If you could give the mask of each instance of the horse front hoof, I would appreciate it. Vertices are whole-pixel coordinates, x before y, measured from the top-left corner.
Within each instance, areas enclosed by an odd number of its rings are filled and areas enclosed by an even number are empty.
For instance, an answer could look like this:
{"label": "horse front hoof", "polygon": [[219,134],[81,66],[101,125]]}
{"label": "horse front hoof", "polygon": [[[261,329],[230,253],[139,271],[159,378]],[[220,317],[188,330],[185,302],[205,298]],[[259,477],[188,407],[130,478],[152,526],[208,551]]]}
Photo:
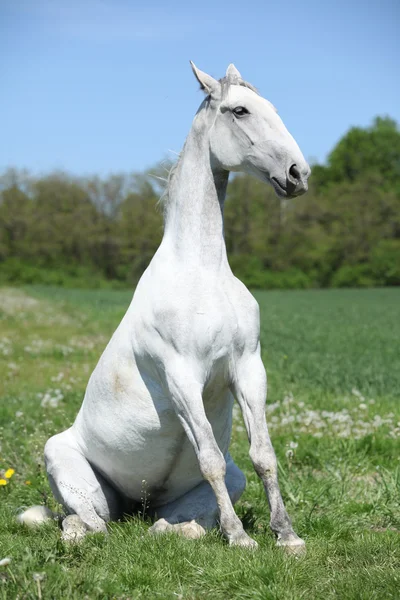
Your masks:
{"label": "horse front hoof", "polygon": [[236,546],[248,548],[252,549],[256,549],[258,547],[258,543],[249,536],[243,531],[238,534],[234,534],[234,535],[229,537],[229,546]]}
{"label": "horse front hoof", "polygon": [[284,538],[278,538],[276,545],[284,550],[286,554],[298,557],[304,556],[306,553],[306,546],[304,540],[303,540],[295,534],[290,535]]}

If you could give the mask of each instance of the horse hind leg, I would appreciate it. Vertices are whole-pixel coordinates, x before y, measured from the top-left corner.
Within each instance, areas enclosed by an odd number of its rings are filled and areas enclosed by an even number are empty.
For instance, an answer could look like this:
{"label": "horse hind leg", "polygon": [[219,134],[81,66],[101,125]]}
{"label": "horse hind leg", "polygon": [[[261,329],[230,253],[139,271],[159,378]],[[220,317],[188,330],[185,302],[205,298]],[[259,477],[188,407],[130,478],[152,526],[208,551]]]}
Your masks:
{"label": "horse hind leg", "polygon": [[77,541],[83,538],[87,531],[98,532],[106,532],[106,522],[117,517],[119,512],[120,501],[118,493],[108,483],[90,464],[86,459],[79,448],[71,428],[49,439],[45,447],[45,461],[49,482],[53,493],[56,499],[64,508],[67,514],[62,524],[63,530],[62,539],[69,541]]}
{"label": "horse hind leg", "polygon": [[[218,521],[219,512],[215,495],[208,481],[203,481],[193,489],[174,501],[155,509],[158,519],[149,530],[150,534],[174,533],[190,539],[196,539],[202,537],[208,529],[215,527]],[[244,491],[246,484],[245,476],[228,454],[225,481],[232,504],[236,503]]]}

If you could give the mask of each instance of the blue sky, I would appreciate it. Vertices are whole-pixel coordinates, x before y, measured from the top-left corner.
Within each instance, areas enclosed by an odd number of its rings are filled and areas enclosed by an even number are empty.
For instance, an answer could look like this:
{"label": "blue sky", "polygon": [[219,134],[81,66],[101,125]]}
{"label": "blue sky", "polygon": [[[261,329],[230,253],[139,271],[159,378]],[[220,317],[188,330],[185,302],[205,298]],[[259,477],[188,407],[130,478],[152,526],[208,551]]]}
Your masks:
{"label": "blue sky", "polygon": [[200,2],[177,1],[77,0],[0,0],[0,169],[10,166],[25,167],[37,174],[62,168],[78,175],[141,170],[168,156],[168,149],[180,150],[202,97],[189,65],[190,58],[202,69],[217,77],[222,76],[230,62],[273,103],[308,159],[322,161],[345,131],[352,125],[367,126],[374,116],[388,114],[400,122],[400,43],[399,39],[400,7],[398,0],[339,0],[331,2],[320,0],[231,1],[223,2],[204,0]]}

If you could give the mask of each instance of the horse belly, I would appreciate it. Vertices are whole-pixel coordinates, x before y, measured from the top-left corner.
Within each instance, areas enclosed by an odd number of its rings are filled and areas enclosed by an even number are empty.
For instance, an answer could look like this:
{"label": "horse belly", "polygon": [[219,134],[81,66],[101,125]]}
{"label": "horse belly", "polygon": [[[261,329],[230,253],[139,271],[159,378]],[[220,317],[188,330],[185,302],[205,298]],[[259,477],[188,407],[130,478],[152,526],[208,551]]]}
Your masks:
{"label": "horse belly", "polygon": [[[103,355],[90,380],[82,407],[73,427],[86,457],[109,482],[128,498],[140,502],[144,494],[150,498],[150,502],[161,504],[177,498],[200,483],[202,479],[196,455],[175,412],[172,401],[150,369],[138,368],[135,359],[127,348],[126,352],[114,352],[112,342]],[[225,365],[214,365],[214,376],[204,391],[203,400],[206,413],[221,451],[225,455],[229,447],[233,399],[225,381]]]}
{"label": "horse belly", "polygon": [[154,493],[168,475],[177,445],[184,432],[170,400],[155,381],[145,381],[140,375],[132,359],[109,366],[111,361],[107,361],[107,369],[99,368],[95,370],[89,383],[83,404],[73,427],[84,454],[90,463],[123,494],[133,500],[140,501],[145,487]]}
{"label": "horse belly", "polygon": [[110,482],[117,489],[128,498],[140,502],[144,495],[152,498],[158,496],[176,460],[176,454],[182,452],[182,439],[186,437],[181,425],[175,414],[167,411],[161,415],[137,415],[133,416],[123,412],[117,422],[114,415],[108,415],[108,419],[100,437],[98,432],[86,437],[85,448],[85,454],[87,458]]}
{"label": "horse belly", "polygon": [[[162,505],[172,501],[180,497],[204,481],[199,466],[198,460],[193,447],[185,433],[184,435],[181,447],[176,453],[174,462],[171,465],[170,473],[157,497],[155,505]],[[205,398],[204,401],[207,417],[212,427],[216,441],[223,455],[227,454],[230,445],[232,422],[232,413],[233,397],[229,390],[225,390],[216,398]]]}
{"label": "horse belly", "polygon": [[[103,414],[97,403],[97,411],[89,411],[87,421],[82,414],[75,425],[83,442],[86,457],[124,496],[140,503],[145,496],[147,501],[154,506],[161,505],[180,497],[203,481],[194,449],[175,413],[170,398],[157,396],[156,403],[151,395],[146,399],[141,394],[123,402],[117,398],[113,398],[113,405],[108,404]],[[205,397],[205,409],[221,451],[225,455],[229,446],[231,430],[232,398],[231,393],[227,390],[216,398]]]}

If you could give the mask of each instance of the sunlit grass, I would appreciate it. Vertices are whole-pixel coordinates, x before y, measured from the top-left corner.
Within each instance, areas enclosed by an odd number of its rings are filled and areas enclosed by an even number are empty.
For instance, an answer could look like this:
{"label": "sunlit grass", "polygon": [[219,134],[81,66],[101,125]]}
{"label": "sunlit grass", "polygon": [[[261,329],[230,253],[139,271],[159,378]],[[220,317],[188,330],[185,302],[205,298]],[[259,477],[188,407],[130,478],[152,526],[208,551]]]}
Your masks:
{"label": "sunlit grass", "polygon": [[249,463],[247,439],[240,415],[236,408],[232,454],[246,473],[248,485],[236,509],[248,531],[261,546],[255,553],[229,548],[216,530],[200,540],[190,541],[172,537],[154,538],[147,535],[148,521],[135,518],[110,525],[110,536],[91,535],[77,548],[62,544],[56,522],[37,530],[24,530],[14,519],[20,507],[43,503],[56,510],[43,468],[43,447],[47,437],[71,424],[80,405],[90,372],[128,305],[132,294],[118,291],[81,291],[31,287],[24,290],[0,290],[0,479],[6,482],[0,486],[0,559],[11,557],[11,563],[0,566],[0,598],[85,598],[241,598],[278,599],[318,598],[368,599],[400,598],[400,408],[398,402],[400,386],[400,290],[387,290],[256,293],[261,306],[263,358],[269,375],[268,421],[279,461],[282,492],[297,531],[307,542],[308,554],[301,560],[286,557],[276,548],[268,527],[268,509],[263,490]]}

